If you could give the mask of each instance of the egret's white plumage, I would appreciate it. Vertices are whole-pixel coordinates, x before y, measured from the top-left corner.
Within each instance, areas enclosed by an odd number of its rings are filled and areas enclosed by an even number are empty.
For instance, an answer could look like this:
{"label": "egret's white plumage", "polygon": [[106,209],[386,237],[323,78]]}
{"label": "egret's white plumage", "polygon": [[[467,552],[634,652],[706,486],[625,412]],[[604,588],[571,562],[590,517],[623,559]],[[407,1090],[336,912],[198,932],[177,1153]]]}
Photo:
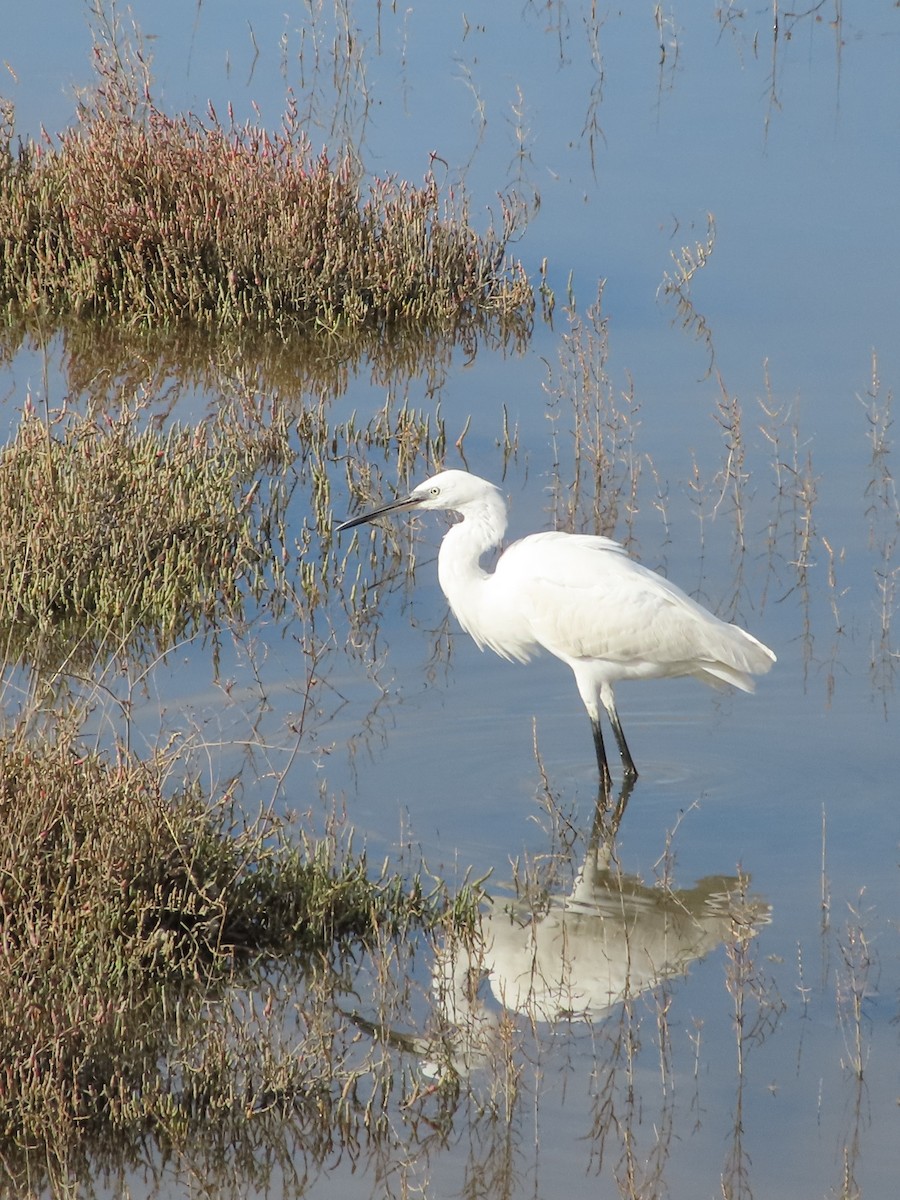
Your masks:
{"label": "egret's white plumage", "polygon": [[612,687],[618,680],[691,676],[713,686],[725,683],[752,692],[754,674],[766,673],[775,661],[774,653],[750,634],[717,618],[671,582],[633,560],[619,543],[603,537],[551,532],[532,534],[506,548],[492,573],[482,568],[481,557],[500,546],[507,524],[506,504],[498,487],[465,471],[446,470],[425,481],[405,497],[339,525],[340,532],[386,513],[412,509],[457,511],[463,518],[443,537],[438,560],[439,581],[456,617],[481,648],[488,647],[505,658],[525,662],[543,648],[570,666],[591,721],[601,780],[608,787],[609,777],[600,725],[601,704],[609,716],[628,780],[637,776],[615,707]]}

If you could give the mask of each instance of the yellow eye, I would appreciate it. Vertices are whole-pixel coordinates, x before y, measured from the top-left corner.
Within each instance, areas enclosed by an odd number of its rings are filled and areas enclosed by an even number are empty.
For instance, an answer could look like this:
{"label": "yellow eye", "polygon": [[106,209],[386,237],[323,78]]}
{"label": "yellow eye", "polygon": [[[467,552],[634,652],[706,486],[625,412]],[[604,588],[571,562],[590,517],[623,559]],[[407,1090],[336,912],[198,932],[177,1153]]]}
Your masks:
{"label": "yellow eye", "polygon": [[437,487],[432,487],[430,490],[430,494],[433,496],[438,496],[440,493],[440,489]]}

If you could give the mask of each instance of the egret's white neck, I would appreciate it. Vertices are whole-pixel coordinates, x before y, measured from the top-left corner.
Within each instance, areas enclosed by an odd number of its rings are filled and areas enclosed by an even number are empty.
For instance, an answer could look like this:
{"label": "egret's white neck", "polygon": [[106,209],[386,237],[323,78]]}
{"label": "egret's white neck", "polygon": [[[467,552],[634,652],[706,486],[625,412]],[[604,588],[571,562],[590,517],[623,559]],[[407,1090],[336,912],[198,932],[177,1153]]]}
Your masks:
{"label": "egret's white neck", "polygon": [[459,509],[464,519],[448,531],[442,542],[438,562],[440,584],[460,625],[470,634],[481,649],[488,647],[506,658],[525,662],[538,648],[527,613],[517,610],[508,593],[499,585],[496,574],[483,568],[480,561],[483,555],[499,547],[506,529],[506,506],[498,488]]}
{"label": "egret's white neck", "polygon": [[490,575],[480,565],[481,556],[500,546],[507,524],[506,506],[498,489],[467,505],[462,512],[463,520],[450,528],[444,537],[439,553],[438,568],[440,585],[455,612],[462,618],[461,610],[468,606],[478,588]]}

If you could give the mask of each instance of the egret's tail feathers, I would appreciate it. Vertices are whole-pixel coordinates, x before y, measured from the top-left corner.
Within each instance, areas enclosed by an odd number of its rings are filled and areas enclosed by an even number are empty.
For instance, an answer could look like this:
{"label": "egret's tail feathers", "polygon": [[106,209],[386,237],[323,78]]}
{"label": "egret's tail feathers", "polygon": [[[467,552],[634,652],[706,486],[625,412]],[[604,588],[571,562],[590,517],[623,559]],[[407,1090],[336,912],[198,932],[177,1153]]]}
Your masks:
{"label": "egret's tail feathers", "polygon": [[751,635],[736,626],[729,626],[735,637],[730,641],[728,659],[704,662],[698,674],[706,682],[715,686],[729,684],[746,692],[752,692],[756,689],[753,676],[767,673],[776,661],[775,653]]}
{"label": "egret's tail feathers", "polygon": [[731,685],[745,692],[751,693],[755,691],[755,680],[750,674],[740,671],[721,663],[710,663],[697,672],[697,676],[702,682],[717,688],[721,688],[725,685]]}

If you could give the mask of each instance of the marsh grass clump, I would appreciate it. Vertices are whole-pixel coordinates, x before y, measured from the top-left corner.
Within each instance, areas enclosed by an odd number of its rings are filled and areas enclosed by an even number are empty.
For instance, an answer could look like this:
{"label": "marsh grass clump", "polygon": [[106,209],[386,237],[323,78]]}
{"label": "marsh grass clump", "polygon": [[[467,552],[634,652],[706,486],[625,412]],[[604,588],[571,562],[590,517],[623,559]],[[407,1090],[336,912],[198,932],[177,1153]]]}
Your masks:
{"label": "marsh grass clump", "polygon": [[[443,904],[416,883],[369,874],[365,856],[355,856],[331,834],[314,845],[272,820],[244,823],[227,795],[214,804],[193,784],[172,788],[171,763],[79,753],[71,742],[33,744],[7,739],[0,744],[0,1071],[0,1155],[4,1165],[35,1146],[63,1148],[99,1131],[126,1133],[140,1140],[150,1130],[183,1131],[225,1109],[234,1119],[276,1088],[295,1087],[311,1072],[329,1093],[328,1062],[294,1044],[281,1056],[259,1030],[263,1015],[243,1016],[229,989],[240,986],[272,991],[261,972],[272,969],[279,980],[290,965],[292,980],[328,965],[339,976],[339,958],[397,930],[400,937],[437,920]],[[255,1035],[244,1037],[243,1025],[254,1025]]]}
{"label": "marsh grass clump", "polygon": [[478,235],[469,224],[465,205],[445,202],[431,176],[420,187],[392,180],[375,180],[365,198],[349,155],[334,164],[325,153],[315,157],[291,102],[281,131],[221,124],[211,109],[207,117],[165,115],[147,101],[138,103],[120,58],[97,56],[98,88],[79,108],[79,123],[52,140],[14,142],[10,113],[0,124],[0,307],[12,315],[113,317],[142,327],[187,322],[203,328],[231,329],[273,325],[282,331],[388,330],[407,322],[440,332],[488,315],[527,323],[534,300],[523,267],[505,262],[505,248],[522,215],[513,199],[503,205],[503,232]]}
{"label": "marsh grass clump", "polygon": [[91,658],[100,644],[117,648],[144,636],[156,647],[169,645],[213,616],[239,613],[245,593],[261,594],[275,563],[270,544],[278,537],[278,491],[260,486],[259,477],[289,461],[288,441],[275,430],[242,429],[233,423],[209,430],[172,427],[165,434],[140,424],[134,413],[111,422],[72,418],[55,425],[26,411],[13,439],[0,452],[0,635],[7,660],[22,655],[44,665],[75,665]]}
{"label": "marsh grass clump", "polygon": [[[369,882],[364,856],[338,865],[334,846],[293,845],[278,822],[259,823],[234,833],[240,818],[227,799],[212,805],[196,785],[186,784],[168,797],[165,762],[138,762],[123,756],[112,763],[96,752],[81,754],[67,744],[21,745],[7,741],[0,746],[0,810],[5,834],[0,903],[6,950],[43,947],[47,960],[64,961],[63,949],[75,934],[80,969],[88,957],[105,961],[104,980],[170,978],[172,972],[194,979],[206,969],[230,965],[235,957],[281,955],[301,949],[323,949],[346,935],[364,936],[383,907],[378,895],[396,897],[396,886]],[[427,907],[417,890],[419,913]]]}

